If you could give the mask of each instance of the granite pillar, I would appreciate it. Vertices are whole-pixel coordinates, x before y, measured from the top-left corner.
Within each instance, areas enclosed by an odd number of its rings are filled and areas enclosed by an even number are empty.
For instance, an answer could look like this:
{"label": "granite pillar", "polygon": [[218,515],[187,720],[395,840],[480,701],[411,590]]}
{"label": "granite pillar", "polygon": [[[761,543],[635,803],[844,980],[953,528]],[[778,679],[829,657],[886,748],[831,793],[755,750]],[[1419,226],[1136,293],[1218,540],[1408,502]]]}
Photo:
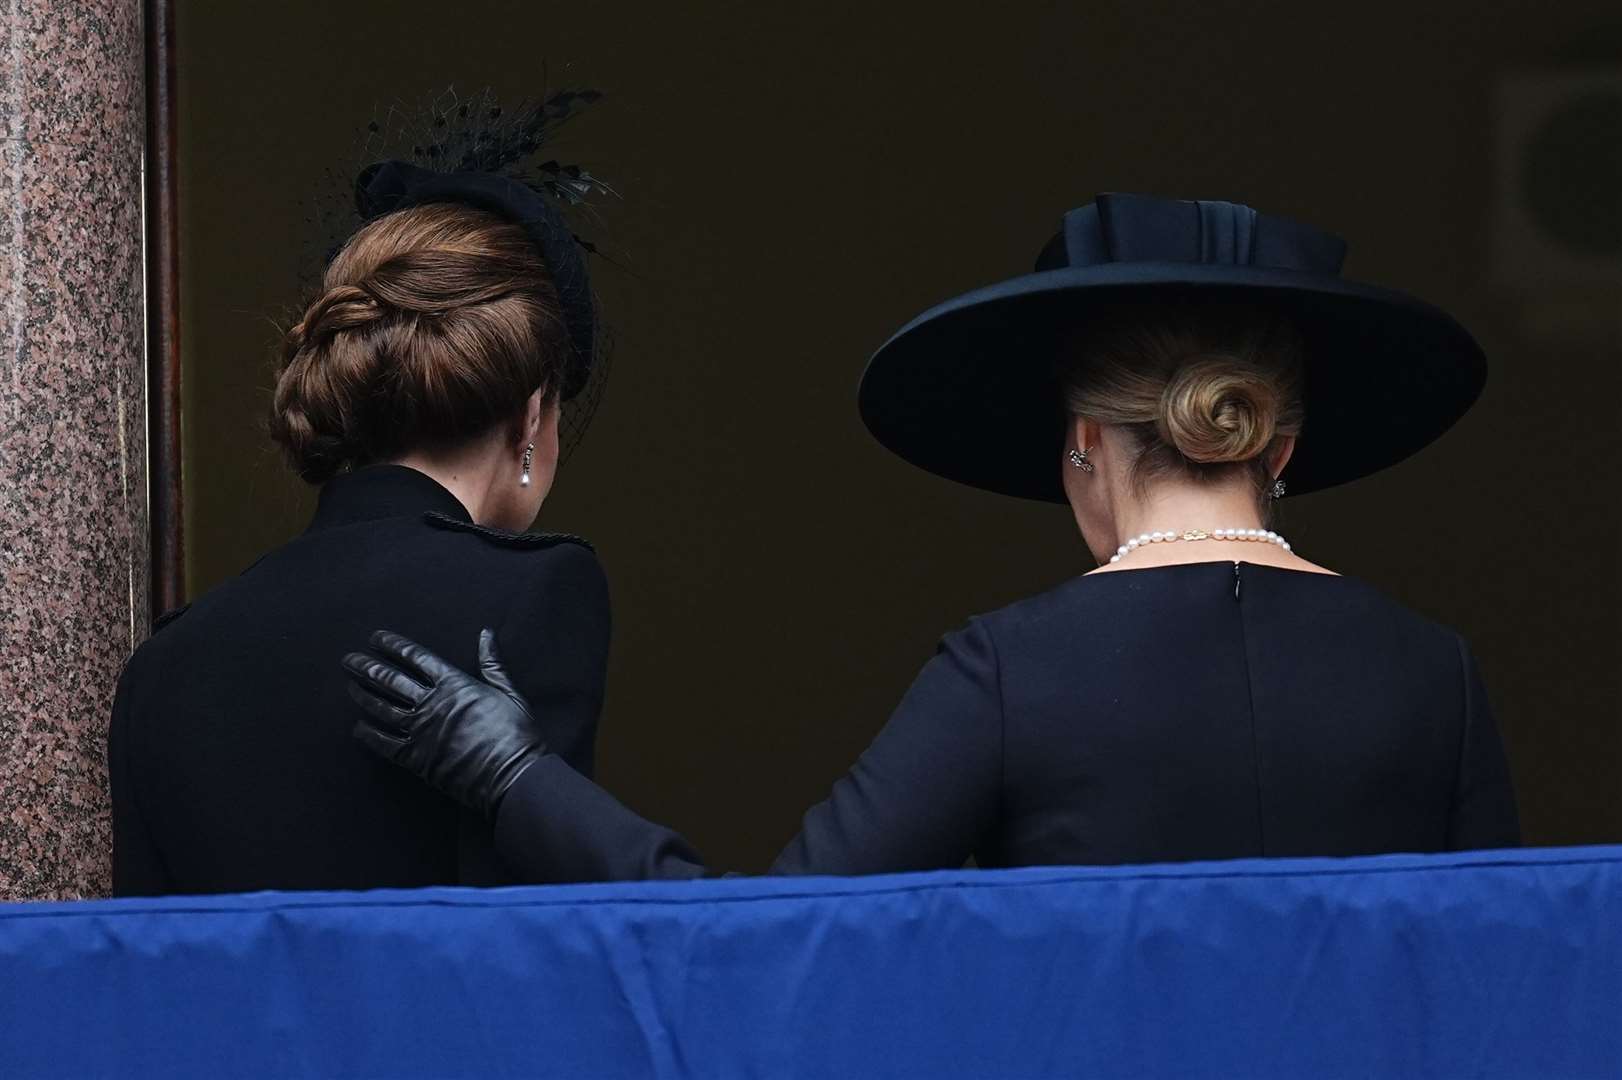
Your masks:
{"label": "granite pillar", "polygon": [[105,736],[112,694],[124,660],[147,631],[148,548],[142,282],[143,43],[140,0],[7,0],[0,8],[0,391],[0,899],[76,897],[105,894],[110,881],[110,831],[105,761]]}

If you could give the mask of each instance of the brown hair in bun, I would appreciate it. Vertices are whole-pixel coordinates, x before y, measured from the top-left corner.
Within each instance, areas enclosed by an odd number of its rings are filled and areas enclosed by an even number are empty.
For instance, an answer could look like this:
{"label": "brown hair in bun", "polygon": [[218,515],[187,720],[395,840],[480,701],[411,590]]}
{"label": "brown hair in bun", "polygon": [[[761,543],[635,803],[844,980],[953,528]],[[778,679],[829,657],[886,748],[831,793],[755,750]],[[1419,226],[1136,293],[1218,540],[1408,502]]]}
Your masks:
{"label": "brown hair in bun", "polygon": [[448,202],[408,207],[372,220],[354,234],[328,267],[319,292],[284,336],[269,431],[301,478],[319,484],[343,469],[391,459],[420,447],[453,445],[518,417],[536,389],[555,396],[570,345],[553,282],[537,249],[521,227],[489,212]]}

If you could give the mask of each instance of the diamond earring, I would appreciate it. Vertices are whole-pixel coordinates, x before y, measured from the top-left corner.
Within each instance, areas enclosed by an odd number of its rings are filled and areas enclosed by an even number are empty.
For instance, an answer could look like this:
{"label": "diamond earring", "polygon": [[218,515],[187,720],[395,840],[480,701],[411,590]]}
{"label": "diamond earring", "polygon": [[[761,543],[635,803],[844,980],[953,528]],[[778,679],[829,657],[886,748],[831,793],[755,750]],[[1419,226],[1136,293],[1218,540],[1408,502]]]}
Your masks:
{"label": "diamond earring", "polygon": [[520,486],[527,487],[531,484],[531,468],[534,448],[532,443],[526,445],[523,457],[522,470],[520,481]]}
{"label": "diamond earring", "polygon": [[1275,479],[1268,492],[1269,497],[1274,500],[1282,499],[1286,493],[1286,486],[1284,480],[1275,478]]}
{"label": "diamond earring", "polygon": [[1095,467],[1088,459],[1089,450],[1072,448],[1068,453],[1068,459],[1071,465],[1089,474],[1094,473]]}

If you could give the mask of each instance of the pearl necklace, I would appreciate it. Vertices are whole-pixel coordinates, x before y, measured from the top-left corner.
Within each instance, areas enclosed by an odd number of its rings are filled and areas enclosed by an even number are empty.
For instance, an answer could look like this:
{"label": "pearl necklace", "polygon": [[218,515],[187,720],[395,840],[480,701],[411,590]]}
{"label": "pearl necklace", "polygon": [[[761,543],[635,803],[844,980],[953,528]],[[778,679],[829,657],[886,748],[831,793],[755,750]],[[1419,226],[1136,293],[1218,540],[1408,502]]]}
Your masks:
{"label": "pearl necklace", "polygon": [[1157,532],[1143,534],[1120,546],[1108,562],[1116,563],[1139,547],[1154,543],[1182,541],[1221,540],[1263,542],[1275,544],[1287,552],[1291,550],[1291,545],[1275,531],[1259,529],[1229,529],[1203,530],[1195,529],[1179,532]]}

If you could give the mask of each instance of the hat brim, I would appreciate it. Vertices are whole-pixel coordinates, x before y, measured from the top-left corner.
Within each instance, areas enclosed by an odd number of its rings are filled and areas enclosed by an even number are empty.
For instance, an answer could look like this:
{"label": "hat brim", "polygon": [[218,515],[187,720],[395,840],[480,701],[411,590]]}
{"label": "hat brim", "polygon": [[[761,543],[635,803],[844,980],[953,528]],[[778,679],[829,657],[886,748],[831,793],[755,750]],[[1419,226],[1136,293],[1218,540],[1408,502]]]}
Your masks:
{"label": "hat brim", "polygon": [[857,395],[863,422],[884,447],[929,472],[979,488],[1022,498],[1064,502],[1061,474],[1064,419],[1052,368],[1061,348],[1094,314],[1121,303],[1148,300],[1231,300],[1274,310],[1291,320],[1306,338],[1305,426],[1284,476],[1291,495],[1323,490],[1387,468],[1424,448],[1451,427],[1479,397],[1486,378],[1486,358],[1472,336],[1445,312],[1399,292],[1342,280],[1260,268],[1175,263],[1131,263],[1044,271],[981,288],[938,305],[907,324],[871,357]]}

